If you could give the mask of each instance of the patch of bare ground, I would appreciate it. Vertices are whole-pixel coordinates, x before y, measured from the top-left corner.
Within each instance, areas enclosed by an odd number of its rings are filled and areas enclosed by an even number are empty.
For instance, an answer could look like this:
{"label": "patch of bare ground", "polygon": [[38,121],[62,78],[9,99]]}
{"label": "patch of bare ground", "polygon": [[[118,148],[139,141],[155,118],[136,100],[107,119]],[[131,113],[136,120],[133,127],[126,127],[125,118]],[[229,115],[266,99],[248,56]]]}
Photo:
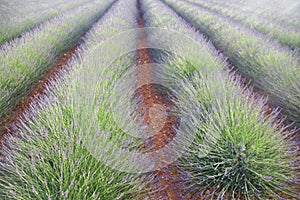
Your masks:
{"label": "patch of bare ground", "polygon": [[25,113],[29,110],[32,105],[36,104],[39,98],[45,95],[45,88],[51,86],[51,80],[56,79],[63,70],[67,68],[67,63],[75,53],[78,48],[78,44],[76,46],[69,50],[63,53],[57,61],[55,66],[46,72],[44,74],[41,79],[37,81],[37,82],[31,91],[27,95],[23,97],[19,103],[8,112],[6,114],[3,121],[0,122],[0,127],[3,127],[3,129],[0,129],[0,147],[5,144],[5,135],[9,134],[16,135],[17,131],[15,127],[16,122],[23,117]]}
{"label": "patch of bare ground", "polygon": [[[152,73],[154,69],[152,69],[153,65],[148,65],[151,61],[149,49],[143,47],[147,46],[146,33],[141,36],[139,43],[138,57],[137,61],[138,79],[138,85],[140,85],[132,97],[142,99],[139,103],[139,112],[142,113],[142,122],[152,134],[142,146],[146,153],[156,151],[168,145],[176,136],[176,130],[179,125],[179,119],[173,114],[174,104],[169,96],[170,94],[167,88],[159,84],[151,83],[153,77]],[[162,167],[157,164],[157,170],[149,173],[149,176],[154,177],[151,182],[146,186],[152,189],[151,190],[148,199],[159,200],[175,200],[183,199],[186,194],[182,186],[182,182],[178,170],[175,165],[171,164]],[[139,28],[144,28],[143,20],[140,2],[138,1],[137,7],[139,14],[138,22]],[[163,161],[169,155],[159,154],[158,160]],[[187,198],[191,200],[196,198]],[[198,197],[195,199],[203,199]]]}

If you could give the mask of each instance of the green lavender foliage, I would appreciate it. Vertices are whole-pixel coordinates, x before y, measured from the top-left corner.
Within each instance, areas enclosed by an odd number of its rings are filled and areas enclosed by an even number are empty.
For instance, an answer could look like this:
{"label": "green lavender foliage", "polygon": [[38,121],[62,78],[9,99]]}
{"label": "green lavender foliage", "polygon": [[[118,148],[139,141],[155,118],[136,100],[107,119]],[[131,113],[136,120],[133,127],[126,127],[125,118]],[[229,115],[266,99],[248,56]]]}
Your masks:
{"label": "green lavender foliage", "polygon": [[63,15],[46,22],[41,26],[23,35],[22,37],[5,44],[0,47],[0,58],[1,62],[0,69],[0,120],[3,120],[4,114],[20,101],[21,97],[28,93],[32,86],[42,75],[46,70],[53,66],[59,55],[76,44],[80,38],[92,25],[97,19],[99,19],[112,3],[112,1],[107,2],[95,1],[67,12]]}
{"label": "green lavender foliage", "polygon": [[[127,141],[125,135],[116,124],[115,115],[107,106],[114,93],[114,83],[122,80],[123,72],[127,70],[129,64],[133,62],[133,57],[125,55],[119,58],[125,48],[136,47],[135,34],[126,34],[130,38],[122,43],[111,43],[115,40],[109,38],[136,27],[136,10],[127,11],[135,5],[136,1],[122,0],[115,3],[112,7],[93,27],[85,37],[85,43],[81,47],[77,54],[69,63],[69,70],[61,72],[60,76],[53,80],[52,86],[47,89],[46,94],[18,123],[19,137],[8,138],[7,144],[12,148],[2,150],[5,156],[1,159],[0,166],[3,178],[0,182],[0,196],[9,199],[138,199],[144,196],[146,182],[138,172],[132,173],[120,171],[118,167],[130,161],[130,157],[116,157],[116,152],[111,148],[111,144],[123,145],[124,141]],[[116,26],[111,27],[111,22],[114,22]]]}
{"label": "green lavender foliage", "polygon": [[[180,18],[169,8],[159,1],[143,0],[143,7],[146,25],[152,27],[161,26],[169,31],[162,36],[163,30],[157,29],[149,33],[149,40],[169,52],[159,57],[160,62],[167,64],[156,72],[163,82],[172,92],[179,111],[184,118],[180,120],[190,122],[177,131],[177,137],[181,138],[182,155],[176,163],[181,175],[187,194],[205,195],[209,199],[221,199],[236,198],[255,199],[278,198],[288,195],[295,197],[297,195],[294,187],[298,180],[296,150],[294,142],[290,141],[291,133],[284,133],[281,125],[281,121],[277,119],[278,111],[275,111],[268,116],[265,115],[265,107],[266,99],[259,97],[253,97],[251,89],[244,88],[241,84],[243,82],[236,74],[230,75],[222,69],[227,66],[222,57],[218,58],[212,47],[203,37],[187,26],[184,21]],[[215,59],[200,59],[204,57],[215,57]],[[163,14],[164,18],[159,18]]]}
{"label": "green lavender foliage", "polygon": [[[209,190],[210,197],[219,199],[236,198],[255,199],[278,198],[289,195],[296,197],[296,191],[294,187],[299,177],[297,173],[296,147],[288,138],[290,134],[284,133],[280,127],[280,123],[273,123],[278,112],[273,112],[270,117],[265,117],[263,113],[265,101],[264,99],[256,99],[249,97],[251,91],[238,89],[235,82],[220,79],[218,74],[203,75],[199,73],[195,73],[190,79],[183,81],[180,88],[184,89],[177,95],[181,101],[181,109],[186,111],[190,110],[189,102],[184,102],[188,97],[197,101],[194,108],[199,108],[200,112],[191,114],[194,123],[190,125],[197,127],[197,131],[192,134],[196,134],[193,141],[186,140],[186,155],[181,158],[178,163],[178,167],[182,170],[182,174],[185,178],[187,184],[191,186],[189,191],[200,194],[205,191]],[[185,131],[180,134],[191,134]],[[211,103],[202,104],[203,101]]]}
{"label": "green lavender foliage", "polygon": [[[279,23],[283,23],[287,25],[297,27],[295,28],[300,28],[300,24],[299,20],[300,16],[297,11],[299,8],[299,2],[296,0],[278,1],[280,0],[273,1],[273,4],[270,5],[270,2],[266,1],[259,1],[237,0],[231,0],[229,1],[217,0],[210,1],[215,3],[216,7],[221,5],[225,6],[228,10],[232,10],[232,12],[236,12],[241,11],[248,14],[249,18],[252,19],[256,17],[259,17],[264,20],[268,19],[273,20]],[[197,0],[192,0],[195,2],[202,2]]]}
{"label": "green lavender foliage", "polygon": [[[258,31],[266,34],[274,38],[279,41],[282,45],[285,45],[293,49],[296,49],[300,47],[300,28],[292,25],[289,19],[286,19],[287,15],[296,13],[295,8],[293,8],[295,3],[292,1],[281,2],[277,2],[267,6],[263,5],[251,6],[252,2],[243,1],[236,1],[234,5],[228,5],[224,4],[224,1],[210,1],[188,0],[192,3],[197,7],[205,8],[209,11],[214,12],[231,19],[244,24]],[[281,13],[279,14],[275,14],[277,4],[282,6],[282,11],[278,10],[276,11]],[[291,9],[289,12],[285,11]],[[292,6],[292,8],[289,7]]]}
{"label": "green lavender foliage", "polygon": [[10,1],[5,0],[0,3],[0,13],[1,17],[0,24],[0,44],[20,36],[23,32],[28,31],[33,28],[52,18],[53,18],[69,10],[88,2],[88,0],[86,0],[67,2],[60,0],[53,1],[49,2],[41,1],[32,1],[28,0],[22,1],[18,1],[14,0]]}
{"label": "green lavender foliage", "polygon": [[80,127],[80,125],[74,121],[74,111],[70,105],[51,102],[51,106],[41,104],[34,109],[40,109],[35,115],[33,120],[27,119],[28,123],[22,123],[22,128],[19,139],[14,137],[10,139],[9,143],[13,149],[4,151],[6,157],[1,159],[0,169],[3,176],[0,182],[0,195],[1,199],[131,199],[132,193],[138,191],[137,185],[142,185],[135,176],[109,168],[105,164],[106,154],[98,157],[92,156],[90,152],[83,143],[82,135],[96,130],[92,129],[88,130]]}
{"label": "green lavender foliage", "polygon": [[247,79],[251,80],[255,88],[260,91],[264,95],[268,96],[269,103],[273,106],[282,108],[282,114],[286,116],[288,121],[293,122],[299,127],[299,110],[300,103],[299,92],[300,88],[299,81],[300,77],[299,62],[297,55],[288,50],[283,48],[270,39],[255,32],[251,29],[235,23],[221,16],[202,8],[196,7],[183,1],[163,0],[185,19],[208,37],[218,49],[227,56],[229,60]]}

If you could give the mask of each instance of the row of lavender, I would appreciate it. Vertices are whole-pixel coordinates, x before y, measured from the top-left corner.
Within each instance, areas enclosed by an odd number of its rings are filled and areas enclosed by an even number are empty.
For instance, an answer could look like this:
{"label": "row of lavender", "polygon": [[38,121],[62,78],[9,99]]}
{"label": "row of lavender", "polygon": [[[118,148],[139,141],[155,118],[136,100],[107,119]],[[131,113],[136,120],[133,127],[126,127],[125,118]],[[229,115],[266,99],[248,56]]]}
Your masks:
{"label": "row of lavender", "polygon": [[297,196],[293,188],[297,177],[297,166],[293,165],[298,161],[290,155],[295,155],[295,144],[288,139],[289,134],[284,134],[280,128],[280,122],[274,124],[273,121],[278,113],[274,112],[268,117],[264,115],[264,105],[267,99],[251,97],[251,90],[240,85],[240,79],[226,73],[227,65],[223,58],[218,57],[216,50],[203,36],[188,25],[172,10],[160,1],[143,0],[144,17],[146,25],[150,27],[157,27],[157,29],[148,29],[148,39],[150,43],[166,52],[155,58],[160,63],[164,63],[164,66],[157,70],[160,82],[170,89],[175,97],[174,99],[180,111],[180,127],[177,131],[176,139],[178,143],[177,148],[170,148],[170,154],[181,155],[175,163],[182,178],[182,183],[188,195],[183,198],[197,198],[197,195],[204,195],[208,198],[219,199],[243,198],[248,199],[265,199],[270,197],[279,198],[286,195]]}
{"label": "row of lavender", "polygon": [[226,7],[230,9],[239,9],[246,13],[248,13],[248,17],[252,18],[256,17],[263,18],[265,20],[269,19],[274,20],[280,23],[286,24],[300,28],[300,23],[299,21],[300,15],[298,11],[300,5],[298,1],[296,0],[289,0],[285,1],[275,0],[271,2],[269,1],[260,1],[238,0],[231,0],[227,1],[213,0],[216,4],[222,4]]}
{"label": "row of lavender", "polygon": [[21,35],[22,33],[31,29],[38,25],[67,11],[88,2],[88,0],[81,0],[69,2],[59,0],[44,2],[46,1],[36,1],[26,0],[22,1],[10,0],[5,0],[0,2],[0,12],[1,16],[0,23],[0,44],[6,41],[8,41]]}
{"label": "row of lavender", "polygon": [[0,168],[0,198],[11,199],[136,199],[141,198],[143,186],[142,178],[137,171],[133,173],[126,172],[126,170],[141,170],[136,166],[117,171],[117,167],[131,161],[128,156],[123,157],[110,148],[110,144],[120,147],[125,143],[132,146],[139,143],[127,141],[128,136],[118,127],[118,121],[113,119],[120,114],[113,112],[110,99],[116,96],[115,83],[123,80],[123,74],[128,74],[129,67],[134,61],[134,55],[125,53],[137,48],[137,35],[129,32],[120,36],[120,33],[137,27],[137,16],[136,1],[128,0],[118,0],[85,36],[84,41],[77,53],[68,64],[69,70],[61,73],[60,77],[53,81],[53,85],[48,88],[47,95],[25,115],[24,119],[19,121],[19,137],[8,138],[8,148],[1,150],[5,157],[1,157]]}
{"label": "row of lavender", "polygon": [[[299,15],[297,18],[296,8],[298,7],[291,1],[279,2],[273,3],[272,1],[272,5],[264,5],[264,7],[260,7],[259,5],[254,5],[253,6],[254,2],[246,1],[238,1],[232,2],[228,4],[224,4],[225,1],[213,1],[191,0],[187,1],[192,3],[196,6],[199,6],[208,10],[212,12],[215,12],[223,16],[228,17],[239,22],[247,25],[255,29],[260,32],[265,33],[270,36],[278,40],[281,44],[286,45],[294,49],[300,48],[300,27],[292,24],[293,21],[289,23],[289,20],[293,19],[300,20]],[[296,15],[290,19],[285,19],[285,9],[294,9],[296,10],[289,10],[289,13]],[[281,10],[275,9],[278,13],[274,14],[276,13],[271,9],[280,5],[282,6]],[[292,8],[289,8],[289,6],[293,6]],[[260,2],[255,2],[258,4]]]}
{"label": "row of lavender", "polygon": [[113,0],[105,2],[99,1],[93,1],[68,11],[60,16],[46,22],[31,31],[25,33],[19,38],[3,44],[0,49],[0,95],[0,120],[3,120],[4,114],[19,102],[23,96],[27,94],[34,84],[46,70],[53,66],[61,53],[69,49],[75,45],[83,34],[91,27],[94,22],[98,20],[109,7],[113,1]]}
{"label": "row of lavender", "polygon": [[[138,18],[137,1],[127,0],[118,0],[86,35],[80,49],[68,64],[69,68],[53,81],[53,85],[46,90],[46,94],[18,123],[18,137],[8,137],[7,146],[0,152],[5,156],[0,158],[0,197],[7,199],[141,199],[163,187],[150,183],[152,190],[147,192],[148,182],[153,177],[145,176],[162,164],[174,163],[180,175],[180,186],[187,192],[183,198],[194,195],[205,195],[209,198],[229,198],[264,199],[268,197],[296,196],[292,186],[296,180],[294,144],[288,140],[290,133],[283,133],[279,122],[274,124],[274,120],[278,112],[273,112],[268,118],[264,114],[265,99],[256,99],[250,95],[252,91],[241,86],[238,78],[226,72],[227,64],[210,43],[199,33],[192,28],[172,10],[158,0],[140,0],[145,25],[149,27],[144,30],[136,30]],[[138,72],[139,68],[136,63],[136,48],[148,47],[155,63],[151,77],[153,82],[161,85],[168,89],[178,109],[179,127],[174,127],[177,131],[176,137],[163,148],[147,154],[139,148],[147,138],[141,138],[144,128],[135,114],[139,103],[132,100],[132,96],[139,87]],[[145,36],[148,43],[141,46],[140,38]]]}
{"label": "row of lavender", "polygon": [[204,8],[198,7],[183,1],[163,0],[181,16],[209,38],[215,46],[227,56],[229,60],[236,68],[243,75],[252,82],[256,89],[264,95],[268,96],[268,100],[269,104],[275,107],[281,107],[283,116],[287,116],[287,119],[299,127],[300,123],[299,119],[300,113],[300,71],[299,60],[296,54],[282,47],[271,39],[254,31],[248,27],[232,21],[227,18],[223,17]]}

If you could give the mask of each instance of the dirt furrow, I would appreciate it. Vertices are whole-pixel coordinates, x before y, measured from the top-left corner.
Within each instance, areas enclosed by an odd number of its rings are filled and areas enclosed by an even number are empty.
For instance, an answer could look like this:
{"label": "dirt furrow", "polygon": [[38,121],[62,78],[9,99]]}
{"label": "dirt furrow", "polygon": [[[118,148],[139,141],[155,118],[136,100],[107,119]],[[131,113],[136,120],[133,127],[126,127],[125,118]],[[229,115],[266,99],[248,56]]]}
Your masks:
{"label": "dirt furrow", "polygon": [[67,69],[67,63],[75,53],[79,45],[76,46],[62,54],[56,63],[54,67],[47,71],[30,92],[29,92],[27,96],[23,97],[21,101],[13,108],[6,114],[5,119],[0,124],[0,148],[4,143],[4,136],[7,134],[16,134],[16,131],[14,127],[16,122],[23,117],[25,113],[29,110],[31,106],[37,103],[39,98],[43,96],[47,87],[51,86],[51,81],[59,76],[63,70]]}
{"label": "dirt furrow", "polygon": [[[134,96],[136,98],[141,98],[142,100],[139,105],[142,116],[142,122],[152,134],[143,145],[143,149],[146,149],[146,152],[154,152],[166,146],[176,135],[176,129],[179,125],[178,119],[172,114],[172,108],[176,105],[170,100],[168,90],[163,86],[152,82],[153,80],[153,65],[146,65],[152,62],[149,50],[143,47],[147,46],[146,33],[141,35],[139,43],[138,57],[137,61],[138,79],[138,84],[140,87],[135,91]],[[179,185],[179,175],[175,166],[171,165],[162,168],[157,164],[157,170],[149,174],[154,176],[153,182],[148,186],[152,188],[149,198],[155,200],[170,199],[174,200],[182,198],[183,192]],[[140,2],[138,1],[137,7],[139,15],[138,24],[140,29],[144,28],[142,12]],[[167,155],[161,154],[158,159],[160,161],[164,160]]]}

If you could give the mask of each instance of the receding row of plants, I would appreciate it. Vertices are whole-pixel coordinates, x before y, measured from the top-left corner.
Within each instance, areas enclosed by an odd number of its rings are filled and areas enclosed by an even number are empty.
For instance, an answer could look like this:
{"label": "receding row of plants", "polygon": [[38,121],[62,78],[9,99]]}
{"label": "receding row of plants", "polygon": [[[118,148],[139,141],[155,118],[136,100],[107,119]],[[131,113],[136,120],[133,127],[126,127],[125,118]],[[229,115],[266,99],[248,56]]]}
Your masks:
{"label": "receding row of plants", "polygon": [[122,82],[124,76],[133,75],[134,69],[131,65],[135,62],[135,54],[131,51],[137,48],[138,36],[134,31],[119,35],[120,33],[137,27],[137,18],[136,1],[128,0],[118,0],[86,35],[78,53],[69,64],[69,70],[62,72],[61,76],[54,80],[52,86],[47,91],[45,96],[25,116],[18,124],[18,137],[7,137],[7,147],[2,150],[5,157],[1,157],[0,167],[1,171],[0,188],[0,197],[11,199],[136,199],[144,193],[144,185],[143,178],[139,172],[145,163],[138,165],[132,165],[130,155],[119,153],[117,149],[121,150],[130,146],[134,147],[141,143],[137,140],[127,140],[130,138],[118,123],[125,115],[129,116],[128,111],[114,112],[118,104],[129,103],[130,95],[125,99],[118,100],[117,98],[122,96],[123,88],[129,88],[135,84],[127,85]]}
{"label": "receding row of plants", "polygon": [[287,116],[288,121],[295,123],[296,126],[300,127],[299,115],[300,117],[300,87],[299,82],[300,78],[299,61],[297,55],[273,42],[269,38],[265,37],[242,25],[232,22],[227,19],[200,7],[196,7],[183,1],[162,0],[167,4],[202,33],[206,35],[219,50],[228,57],[230,62],[237,68],[239,72],[252,82],[256,89],[260,91],[268,97],[268,103],[275,107],[280,107],[283,115]]}
{"label": "receding row of plants", "polygon": [[226,1],[220,0],[214,0],[213,2],[220,4],[225,4],[229,8],[236,9],[240,9],[244,12],[250,14],[248,15],[254,17],[256,16],[262,18],[273,20],[278,22],[300,28],[300,21],[299,23],[300,14],[296,11],[298,10],[300,5],[298,1],[296,0],[292,0],[282,1],[278,0],[272,1],[271,5],[270,2],[266,1],[261,1],[239,0]]}
{"label": "receding row of plants", "polygon": [[[267,1],[262,1],[240,0],[231,0],[227,1],[223,0],[214,0],[210,1],[218,5],[221,5],[231,10],[240,10],[244,13],[247,13],[249,18],[256,17],[277,21],[276,22],[300,28],[299,18],[300,16],[297,10],[299,7],[299,2],[296,0],[292,0],[282,1],[278,0],[272,1],[272,5]],[[196,2],[198,0],[192,0]],[[201,0],[198,1],[201,2]]]}
{"label": "receding row of plants", "polygon": [[165,65],[156,69],[156,75],[161,84],[170,89],[179,111],[180,127],[174,140],[176,148],[170,148],[170,154],[181,155],[175,163],[183,180],[183,186],[187,192],[186,198],[198,195],[204,195],[208,198],[215,199],[227,199],[236,198],[255,199],[278,198],[288,196],[296,196],[294,185],[297,179],[295,151],[295,144],[288,139],[290,133],[284,133],[280,126],[280,122],[273,123],[279,112],[275,111],[269,116],[264,116],[266,99],[262,98],[257,99],[251,95],[252,91],[241,86],[240,79],[226,73],[226,63],[223,58],[219,57],[212,45],[201,35],[183,21],[175,12],[159,1],[143,0],[142,5],[146,26],[152,27],[147,30],[148,34],[147,38],[152,48],[159,49],[165,53],[152,52],[156,61]]}
{"label": "receding row of plants", "polygon": [[46,2],[44,1],[35,1],[33,5],[30,1],[21,1],[23,2],[17,1],[7,1],[1,2],[0,9],[1,16],[0,25],[0,44],[6,41],[8,41],[21,35],[24,31],[28,31],[36,26],[69,10],[88,2],[88,0],[81,0],[69,2],[58,0],[54,1]]}
{"label": "receding row of plants", "polygon": [[77,44],[81,36],[92,26],[92,24],[102,16],[112,3],[114,1],[109,1],[105,2],[101,1],[95,1],[64,13],[63,15],[46,22],[42,25],[29,32],[25,33],[23,36],[1,46],[0,51],[0,58],[1,62],[0,67],[0,120],[3,120],[4,114],[19,102],[23,96],[27,94],[44,72],[54,65],[60,54]]}
{"label": "receding row of plants", "polygon": [[[192,3],[197,7],[199,6],[208,10],[209,11],[215,12],[223,16],[228,17],[232,19],[247,25],[255,29],[260,32],[265,33],[271,37],[275,38],[283,45],[289,46],[294,49],[296,48],[300,48],[300,29],[293,26],[281,23],[276,21],[271,18],[265,18],[260,16],[254,15],[252,9],[252,14],[249,12],[245,12],[244,10],[235,8],[231,9],[226,8],[223,4],[215,4],[215,2],[194,0],[188,0]],[[240,5],[238,1],[236,5]]]}
{"label": "receding row of plants", "polygon": [[43,7],[48,8],[52,6],[54,6],[60,3],[62,3],[62,0],[56,0],[52,2],[43,2],[39,0],[26,0],[22,1],[14,0],[4,0],[0,2],[0,8],[2,13],[3,11],[4,16],[9,16],[5,14],[7,14],[12,12],[13,10],[17,12],[16,14],[20,14],[25,15],[28,13],[41,10],[40,9],[40,7],[36,7],[37,4],[41,5]]}

